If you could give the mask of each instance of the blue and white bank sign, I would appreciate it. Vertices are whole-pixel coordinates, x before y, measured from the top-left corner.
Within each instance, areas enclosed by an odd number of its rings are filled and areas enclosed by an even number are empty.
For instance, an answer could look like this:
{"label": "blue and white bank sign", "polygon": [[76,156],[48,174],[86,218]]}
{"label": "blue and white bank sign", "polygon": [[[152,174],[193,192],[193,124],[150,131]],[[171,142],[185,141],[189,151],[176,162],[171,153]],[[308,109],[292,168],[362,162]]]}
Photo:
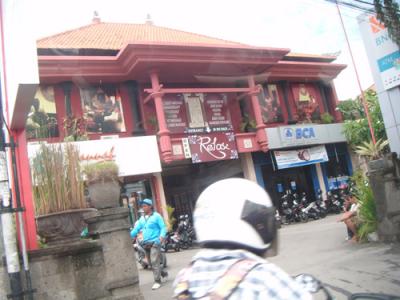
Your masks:
{"label": "blue and white bank sign", "polygon": [[287,146],[306,145],[304,144],[317,143],[319,140],[318,133],[315,127],[311,125],[306,125],[304,126],[297,126],[281,127],[279,128],[280,132],[280,136],[282,145]]}
{"label": "blue and white bank sign", "polygon": [[359,17],[360,28],[367,50],[368,54],[372,60],[376,62],[378,71],[382,81],[384,89],[387,90],[400,85],[400,54],[399,47],[393,42],[389,36],[387,28],[377,20],[375,16],[365,15]]}

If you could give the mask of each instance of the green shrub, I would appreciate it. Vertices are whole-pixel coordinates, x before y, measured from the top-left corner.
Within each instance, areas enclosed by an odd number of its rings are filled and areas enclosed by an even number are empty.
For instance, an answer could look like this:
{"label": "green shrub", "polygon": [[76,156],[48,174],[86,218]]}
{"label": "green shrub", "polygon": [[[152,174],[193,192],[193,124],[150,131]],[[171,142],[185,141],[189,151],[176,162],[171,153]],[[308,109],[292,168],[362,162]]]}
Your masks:
{"label": "green shrub", "polygon": [[360,223],[357,232],[360,241],[367,241],[367,235],[377,230],[377,219],[376,206],[374,196],[372,190],[366,177],[359,171],[352,176],[352,181],[355,185],[354,188],[354,192],[359,204],[358,216]]}
{"label": "green shrub", "polygon": [[88,184],[97,182],[101,182],[103,183],[107,181],[118,181],[119,179],[119,169],[117,164],[113,161],[103,161],[101,162],[89,164],[85,166],[84,171],[86,178]]}

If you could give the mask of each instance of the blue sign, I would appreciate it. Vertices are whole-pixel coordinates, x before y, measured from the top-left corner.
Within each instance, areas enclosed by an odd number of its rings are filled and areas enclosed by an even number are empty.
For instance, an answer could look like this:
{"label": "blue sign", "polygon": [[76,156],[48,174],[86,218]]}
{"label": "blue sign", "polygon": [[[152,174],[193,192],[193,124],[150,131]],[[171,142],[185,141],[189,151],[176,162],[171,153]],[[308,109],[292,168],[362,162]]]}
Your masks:
{"label": "blue sign", "polygon": [[300,127],[296,128],[284,128],[284,135],[286,139],[290,140],[297,139],[295,140],[310,139],[315,138],[316,136],[315,132],[314,127]]}

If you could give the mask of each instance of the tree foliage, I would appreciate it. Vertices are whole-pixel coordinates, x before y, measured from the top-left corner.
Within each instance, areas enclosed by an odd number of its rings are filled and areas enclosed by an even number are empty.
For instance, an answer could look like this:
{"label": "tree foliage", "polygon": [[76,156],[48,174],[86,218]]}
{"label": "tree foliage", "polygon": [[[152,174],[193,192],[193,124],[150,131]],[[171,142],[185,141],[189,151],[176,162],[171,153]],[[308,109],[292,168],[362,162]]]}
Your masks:
{"label": "tree foliage", "polygon": [[394,0],[374,0],[374,5],[377,16],[377,18],[388,30],[389,35],[392,40],[400,47],[400,18],[399,7],[398,3]]}
{"label": "tree foliage", "polygon": [[[342,113],[344,120],[344,133],[349,144],[354,148],[361,146],[366,142],[368,142],[372,140],[366,115],[364,111],[362,101],[360,97],[353,100],[351,99],[344,101],[338,104],[337,109]],[[377,96],[376,91],[370,89],[364,93],[365,97],[376,139],[386,140],[387,138],[383,120]]]}

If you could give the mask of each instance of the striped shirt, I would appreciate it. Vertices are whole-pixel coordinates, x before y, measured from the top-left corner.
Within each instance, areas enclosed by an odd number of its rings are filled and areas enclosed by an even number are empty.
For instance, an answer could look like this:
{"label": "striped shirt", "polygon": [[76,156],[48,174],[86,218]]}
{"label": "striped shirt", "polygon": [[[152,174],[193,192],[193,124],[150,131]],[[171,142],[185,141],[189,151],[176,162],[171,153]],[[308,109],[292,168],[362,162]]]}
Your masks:
{"label": "striped shirt", "polygon": [[[207,249],[201,251],[192,258],[192,269],[188,277],[189,291],[193,299],[200,299],[209,295],[219,278],[236,262],[243,259],[249,259],[261,262],[257,266],[252,268],[228,299],[235,300],[244,299],[248,300],[257,299],[283,299],[306,300],[312,299],[312,296],[293,280],[289,275],[273,264],[245,250]],[[182,269],[178,274],[173,285],[174,289],[184,276],[186,269]],[[176,291],[173,296],[176,297]]]}

